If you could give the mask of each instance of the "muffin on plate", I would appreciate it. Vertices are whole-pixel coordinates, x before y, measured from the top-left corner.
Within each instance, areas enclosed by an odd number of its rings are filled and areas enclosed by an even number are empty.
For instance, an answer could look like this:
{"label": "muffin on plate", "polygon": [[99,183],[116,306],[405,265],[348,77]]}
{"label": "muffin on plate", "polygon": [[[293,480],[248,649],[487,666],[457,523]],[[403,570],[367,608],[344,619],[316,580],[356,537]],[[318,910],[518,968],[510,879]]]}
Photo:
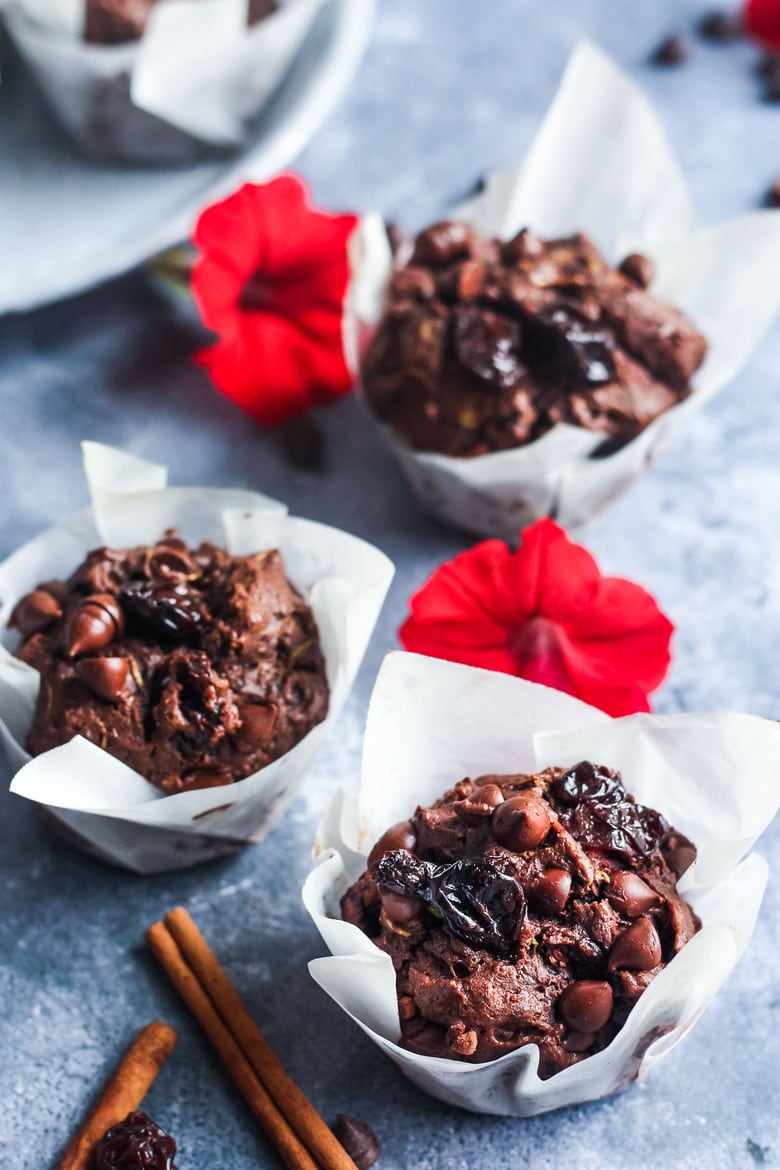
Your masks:
{"label": "muffin on plate", "polygon": [[109,752],[169,793],[228,784],[251,774],[287,752],[327,716],[329,691],[323,655],[312,610],[286,578],[283,557],[275,550],[234,557],[206,541],[192,548],[171,532],[156,544],[125,550],[95,548],[66,581],[47,581],[19,600],[8,623],[24,636],[16,655],[41,673],[41,685],[26,748],[35,756],[80,735]]}

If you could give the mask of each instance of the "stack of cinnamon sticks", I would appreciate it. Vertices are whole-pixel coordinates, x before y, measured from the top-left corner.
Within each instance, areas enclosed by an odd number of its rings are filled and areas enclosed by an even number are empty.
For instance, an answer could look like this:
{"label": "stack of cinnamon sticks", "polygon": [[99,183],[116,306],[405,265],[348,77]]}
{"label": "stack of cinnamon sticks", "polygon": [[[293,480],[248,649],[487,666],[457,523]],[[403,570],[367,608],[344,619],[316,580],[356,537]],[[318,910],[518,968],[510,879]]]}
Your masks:
{"label": "stack of cinnamon sticks", "polygon": [[290,1170],[357,1170],[355,1163],[302,1091],[290,1077],[254,1022],[233,985],[186,910],[177,908],[149,928],[146,935],[148,944],[167,972],[177,990],[201,1025],[226,1068]]}

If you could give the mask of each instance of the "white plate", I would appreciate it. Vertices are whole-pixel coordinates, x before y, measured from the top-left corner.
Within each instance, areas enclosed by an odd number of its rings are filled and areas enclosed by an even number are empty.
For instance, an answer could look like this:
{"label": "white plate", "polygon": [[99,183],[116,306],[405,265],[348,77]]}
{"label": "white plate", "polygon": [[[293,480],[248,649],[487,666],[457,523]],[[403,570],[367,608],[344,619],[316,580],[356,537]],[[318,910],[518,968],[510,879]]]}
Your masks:
{"label": "white plate", "polygon": [[371,34],[375,0],[332,0],[319,14],[289,73],[257,120],[252,144],[240,154],[183,168],[134,168],[94,164],[78,154],[55,124],[19,63],[11,63],[0,91],[0,313],[27,309],[75,293],[123,272],[189,236],[197,212],[216,197],[226,194],[243,180],[262,181],[288,164],[315,132],[350,83]]}

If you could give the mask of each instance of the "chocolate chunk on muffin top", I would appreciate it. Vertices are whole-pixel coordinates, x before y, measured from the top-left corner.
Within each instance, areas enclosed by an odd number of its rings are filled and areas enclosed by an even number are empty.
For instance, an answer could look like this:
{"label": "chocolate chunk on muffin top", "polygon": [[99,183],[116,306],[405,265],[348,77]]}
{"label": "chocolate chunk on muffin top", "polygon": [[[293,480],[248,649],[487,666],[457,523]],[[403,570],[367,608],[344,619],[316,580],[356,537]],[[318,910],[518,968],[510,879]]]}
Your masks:
{"label": "chocolate chunk on muffin top", "polygon": [[363,359],[361,374],[366,395],[375,412],[416,449],[471,457],[529,443],[563,422],[604,434],[604,451],[617,448],[690,393],[690,379],[703,361],[707,343],[687,316],[646,291],[653,278],[653,262],[636,253],[626,257],[619,269],[611,269],[585,234],[544,241],[525,229],[508,242],[481,236],[464,223],[444,221],[418,235],[409,262],[395,271],[388,288],[384,313]]}
{"label": "chocolate chunk on muffin top", "polygon": [[18,602],[8,623],[24,636],[16,655],[41,673],[41,685],[26,748],[35,756],[80,734],[116,756],[169,793],[230,783],[247,776],[288,751],[327,715],[329,694],[324,660],[313,612],[286,577],[282,556],[276,549],[236,558],[207,542],[192,548],[170,532],[156,545],[125,550],[102,548],[92,551],[67,581],[47,581]]}
{"label": "chocolate chunk on muffin top", "polygon": [[677,878],[694,859],[696,849],[657,812],[639,804],[625,790],[619,772],[584,761],[570,769],[550,768],[536,775],[489,775],[460,783],[429,808],[419,807],[411,819],[389,829],[370,852],[367,869],[342,898],[342,914],[389,954],[395,967],[402,1045],[422,1054],[476,1062],[491,1060],[530,1042],[539,1046],[542,1079],[606,1047],[645,988],[700,927],[700,921],[676,890]]}

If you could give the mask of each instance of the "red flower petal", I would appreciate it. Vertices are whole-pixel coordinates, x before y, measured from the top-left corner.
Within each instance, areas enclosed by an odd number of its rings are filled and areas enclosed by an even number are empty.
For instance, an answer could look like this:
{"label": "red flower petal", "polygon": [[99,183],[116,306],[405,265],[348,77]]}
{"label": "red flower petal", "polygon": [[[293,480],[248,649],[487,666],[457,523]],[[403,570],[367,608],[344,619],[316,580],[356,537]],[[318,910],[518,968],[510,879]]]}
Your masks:
{"label": "red flower petal", "polygon": [[767,45],[775,51],[780,53],[780,0],[748,0],[744,6],[743,19],[746,29],[751,36]]}
{"label": "red flower petal", "polygon": [[518,550],[513,553],[501,541],[487,540],[436,569],[427,583],[410,600],[410,615],[398,634],[405,649],[449,660],[515,674],[569,693],[614,715],[649,709],[648,693],[660,685],[669,667],[672,626],[646,591],[630,581],[602,576],[593,557],[583,547],[573,544],[559,526],[547,519],[538,521],[524,532]]}
{"label": "red flower petal", "polygon": [[[312,208],[306,187],[295,175],[285,175],[260,186],[247,184],[225,200],[206,209],[197,221],[193,241],[202,254],[192,272],[192,292],[205,324],[220,335],[218,341],[195,356],[219,390],[260,422],[271,426],[352,390],[352,379],[344,356],[342,332],[343,304],[349,277],[347,242],[358,221],[354,215],[330,215]],[[247,285],[262,289],[262,297],[247,295]]]}

